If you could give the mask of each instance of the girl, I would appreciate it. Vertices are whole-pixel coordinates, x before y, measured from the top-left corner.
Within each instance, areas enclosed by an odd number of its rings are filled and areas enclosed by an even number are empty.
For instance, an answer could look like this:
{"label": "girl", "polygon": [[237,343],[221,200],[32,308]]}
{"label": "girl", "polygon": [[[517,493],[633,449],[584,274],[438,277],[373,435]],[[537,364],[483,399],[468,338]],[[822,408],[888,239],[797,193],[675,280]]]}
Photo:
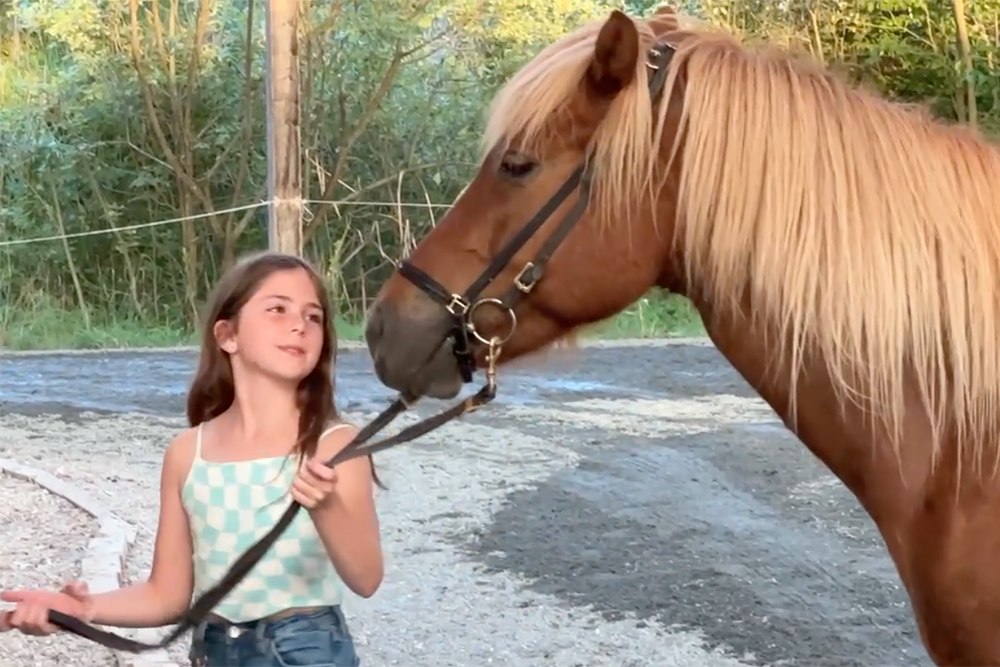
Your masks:
{"label": "girl", "polygon": [[157,627],[174,623],[195,595],[210,587],[242,552],[274,525],[292,497],[306,508],[244,581],[216,609],[211,618],[193,633],[191,664],[203,667],[267,667],[289,665],[355,666],[360,664],[340,606],[345,586],[366,599],[375,593],[383,578],[383,559],[372,485],[378,483],[371,460],[359,457],[330,469],[322,464],[349,443],[357,429],[339,420],[334,400],[333,368],[336,346],[328,297],[321,279],[309,264],[295,256],[266,252],[242,261],[222,279],[213,298],[203,334],[199,367],[187,399],[188,428],[166,447],[161,477],[161,508],[149,581],[91,596],[83,583],[73,582],[60,592],[15,590],[0,594],[2,600],[18,604],[0,616],[0,630],[18,629],[29,634],[48,634],[58,629],[46,623],[48,609],[56,609],[95,624],[122,627]]}

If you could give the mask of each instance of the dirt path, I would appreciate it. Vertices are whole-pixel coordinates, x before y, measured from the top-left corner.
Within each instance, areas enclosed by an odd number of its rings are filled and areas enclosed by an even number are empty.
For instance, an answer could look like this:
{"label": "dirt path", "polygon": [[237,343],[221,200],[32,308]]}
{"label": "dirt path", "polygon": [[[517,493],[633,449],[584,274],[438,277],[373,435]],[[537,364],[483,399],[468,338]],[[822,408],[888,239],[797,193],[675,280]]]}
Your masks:
{"label": "dirt path", "polygon": [[[49,587],[59,587],[67,581],[78,578],[88,542],[97,532],[97,522],[71,503],[30,482],[0,472],[0,582],[2,589]],[[43,638],[29,637],[17,632],[0,633],[0,663],[5,667],[35,667],[41,665],[63,665],[67,667],[111,667],[118,664],[112,652],[99,646],[86,643],[71,635],[55,635]],[[39,517],[47,517],[45,534],[39,534],[36,523]],[[3,602],[3,609],[10,608]]]}
{"label": "dirt path", "polygon": [[[390,490],[378,498],[390,563],[386,582],[374,600],[350,600],[348,612],[366,664],[410,667],[472,664],[581,666],[930,665],[917,636],[905,596],[875,529],[854,500],[776,420],[711,346],[700,343],[590,347],[571,357],[502,374],[501,394],[493,407],[377,459]],[[0,455],[59,469],[102,496],[127,520],[143,527],[129,568],[138,577],[148,568],[156,503],[156,470],[164,443],[182,425],[183,397],[195,360],[192,352],[29,356],[0,358]],[[360,422],[385,405],[391,394],[375,382],[364,350],[341,351],[337,383],[348,417]],[[422,406],[420,415],[441,406]]]}

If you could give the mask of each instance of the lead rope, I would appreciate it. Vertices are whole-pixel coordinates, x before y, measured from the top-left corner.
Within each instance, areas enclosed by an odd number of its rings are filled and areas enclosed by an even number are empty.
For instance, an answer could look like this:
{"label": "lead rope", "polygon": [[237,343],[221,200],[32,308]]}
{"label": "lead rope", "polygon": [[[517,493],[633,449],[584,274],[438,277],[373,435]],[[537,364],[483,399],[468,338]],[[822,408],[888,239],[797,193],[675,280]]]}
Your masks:
{"label": "lead rope", "polygon": [[[111,649],[125,652],[138,653],[164,648],[174,643],[186,632],[202,623],[215,606],[245,578],[289,526],[302,506],[294,500],[289,507],[270,531],[242,554],[216,585],[202,594],[180,617],[175,628],[159,642],[151,643],[142,642],[97,628],[73,616],[54,610],[47,612],[49,622],[71,633]],[[499,339],[493,338],[489,344],[486,355],[486,382],[480,390],[447,410],[405,428],[395,435],[369,445],[364,444],[417,401],[401,395],[356,435],[348,445],[325,463],[330,468],[348,460],[382,451],[415,439],[475,410],[491,402],[496,396],[496,370],[501,351]]]}

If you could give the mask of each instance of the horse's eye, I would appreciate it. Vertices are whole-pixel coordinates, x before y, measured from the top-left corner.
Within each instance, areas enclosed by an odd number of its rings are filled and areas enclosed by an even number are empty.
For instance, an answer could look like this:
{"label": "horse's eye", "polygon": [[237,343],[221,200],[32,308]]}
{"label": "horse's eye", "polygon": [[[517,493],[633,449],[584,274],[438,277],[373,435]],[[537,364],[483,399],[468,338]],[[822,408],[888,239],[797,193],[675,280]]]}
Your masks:
{"label": "horse's eye", "polygon": [[538,163],[529,157],[519,154],[511,153],[504,156],[500,163],[499,170],[500,174],[508,178],[516,180],[525,178],[533,172],[537,167]]}

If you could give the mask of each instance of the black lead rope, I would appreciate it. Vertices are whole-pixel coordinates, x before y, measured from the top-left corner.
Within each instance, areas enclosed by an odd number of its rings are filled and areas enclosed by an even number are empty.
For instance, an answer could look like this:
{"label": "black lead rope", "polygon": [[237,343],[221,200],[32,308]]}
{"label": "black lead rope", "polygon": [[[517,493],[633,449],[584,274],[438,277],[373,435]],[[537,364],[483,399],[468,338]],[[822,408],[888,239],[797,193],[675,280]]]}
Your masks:
{"label": "black lead rope", "polygon": [[[179,619],[175,628],[157,643],[145,643],[99,629],[73,616],[54,610],[48,612],[49,622],[69,632],[114,650],[137,653],[164,648],[174,643],[186,632],[202,623],[215,606],[239,584],[264,556],[295,518],[302,506],[294,500],[271,530],[242,554],[218,583],[201,595]],[[490,367],[487,371],[487,383],[476,393],[445,411],[405,428],[395,435],[369,445],[364,444],[409,408],[411,403],[402,397],[398,398],[372,421],[364,427],[346,447],[324,464],[330,467],[361,456],[373,454],[413,440],[485,405],[495,398],[496,386],[493,375],[494,369]]]}

